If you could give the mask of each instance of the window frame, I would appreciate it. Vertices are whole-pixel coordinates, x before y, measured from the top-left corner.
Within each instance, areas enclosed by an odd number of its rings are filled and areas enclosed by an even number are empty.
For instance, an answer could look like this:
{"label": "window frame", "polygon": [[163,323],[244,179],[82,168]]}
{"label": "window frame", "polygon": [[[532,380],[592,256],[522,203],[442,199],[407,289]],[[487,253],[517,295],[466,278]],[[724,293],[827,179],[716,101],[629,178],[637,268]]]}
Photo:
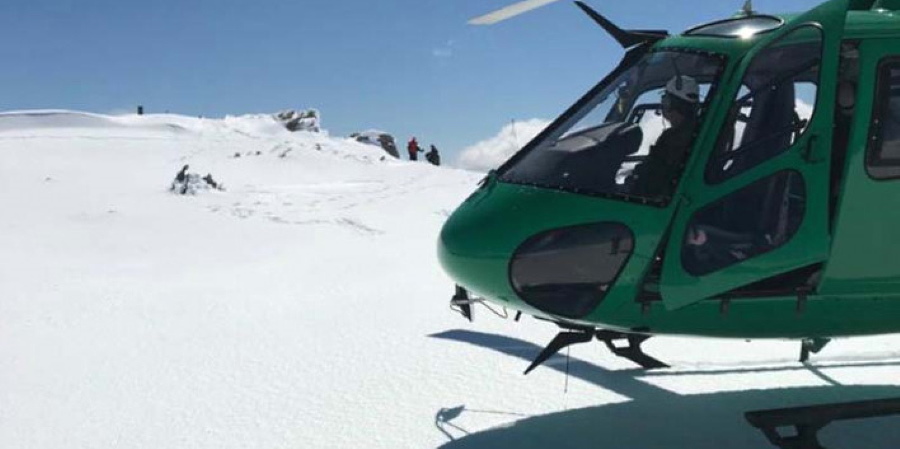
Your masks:
{"label": "window frame", "polygon": [[[877,66],[875,86],[872,109],[870,117],[865,156],[865,170],[870,179],[878,182],[895,180],[900,179],[900,158],[892,159],[876,158],[877,152],[883,148],[883,140],[881,134],[884,129],[883,120],[889,110],[891,97],[890,93],[891,87],[890,70],[895,69],[900,70],[900,54],[882,57]],[[890,172],[884,175],[877,173],[876,170],[884,170]],[[900,89],[900,83],[896,86]],[[888,161],[898,161],[893,163]]]}
{"label": "window frame", "polygon": [[[541,231],[529,237],[516,247],[507,265],[507,283],[513,290],[518,298],[530,306],[545,313],[570,319],[582,319],[590,315],[602,304],[619,280],[635,253],[636,243],[636,237],[632,228],[623,223],[615,221],[604,221],[568,226]],[[529,252],[536,243],[550,234],[559,233],[574,235],[581,233],[587,234],[600,230],[604,230],[611,233],[618,232],[618,237],[625,237],[624,241],[628,242],[629,249],[608,282],[593,284],[602,287],[599,295],[585,311],[569,309],[565,310],[566,306],[549,308],[546,304],[534,297],[533,293],[522,290],[516,274],[517,263],[524,257],[530,256]],[[622,243],[612,244],[614,248]]]}

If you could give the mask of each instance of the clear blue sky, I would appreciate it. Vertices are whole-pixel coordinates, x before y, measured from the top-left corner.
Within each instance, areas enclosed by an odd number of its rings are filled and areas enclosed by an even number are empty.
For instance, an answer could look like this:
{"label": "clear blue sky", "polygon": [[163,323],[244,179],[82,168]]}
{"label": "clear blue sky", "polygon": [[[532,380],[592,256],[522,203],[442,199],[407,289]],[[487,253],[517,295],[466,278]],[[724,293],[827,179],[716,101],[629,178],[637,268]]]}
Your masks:
{"label": "clear blue sky", "polygon": [[[0,3],[0,53],[2,57],[0,109],[65,108],[105,113],[128,111],[142,103],[149,112],[168,111],[191,115],[218,116],[310,107],[321,109],[324,126],[337,136],[373,127],[393,133],[403,143],[413,134],[426,144],[434,143],[452,158],[457,150],[492,136],[512,119],[553,118],[614,66],[622,51],[570,1],[557,2],[506,22],[488,27],[468,26],[466,20],[514,2],[506,0],[141,0],[5,0]],[[692,25],[732,15],[744,0],[663,1],[659,0],[587,0],[590,5],[624,27],[682,30]],[[815,0],[756,0],[756,9],[765,12],[801,11],[819,3]]]}

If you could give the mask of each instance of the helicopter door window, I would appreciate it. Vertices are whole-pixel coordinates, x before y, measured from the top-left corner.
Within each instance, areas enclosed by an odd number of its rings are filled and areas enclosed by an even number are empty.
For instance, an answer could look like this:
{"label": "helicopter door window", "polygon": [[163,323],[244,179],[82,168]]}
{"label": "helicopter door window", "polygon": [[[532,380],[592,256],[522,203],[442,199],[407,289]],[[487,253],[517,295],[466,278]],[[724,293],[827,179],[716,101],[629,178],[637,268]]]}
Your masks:
{"label": "helicopter door window", "polygon": [[773,250],[787,243],[798,230],[805,214],[806,202],[806,189],[800,172],[788,170],[763,179],[735,192],[697,212],[689,223],[682,248],[682,262],[686,271],[695,276],[705,275]]}
{"label": "helicopter door window", "polygon": [[795,143],[805,131],[814,112],[818,92],[819,74],[822,51],[822,34],[820,29],[812,26],[804,26],[785,36],[757,54],[744,75],[742,85],[729,112],[716,149],[708,164],[706,174],[707,182],[715,184],[731,178],[783,153]]}
{"label": "helicopter door window", "polygon": [[866,165],[869,175],[875,179],[900,179],[900,57],[893,57],[884,61],[880,64],[875,106],[870,133],[869,146],[867,150]]}

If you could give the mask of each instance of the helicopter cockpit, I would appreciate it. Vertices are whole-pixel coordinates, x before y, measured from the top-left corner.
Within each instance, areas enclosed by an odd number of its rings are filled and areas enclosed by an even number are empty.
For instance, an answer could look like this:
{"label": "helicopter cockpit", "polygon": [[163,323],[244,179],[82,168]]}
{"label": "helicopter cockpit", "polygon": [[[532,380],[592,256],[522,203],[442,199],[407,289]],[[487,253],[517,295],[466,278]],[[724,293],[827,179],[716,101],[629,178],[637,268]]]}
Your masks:
{"label": "helicopter cockpit", "polygon": [[[605,88],[584,98],[569,117],[541,141],[532,150],[503,173],[502,181],[534,185],[568,191],[611,197],[638,196],[651,202],[665,203],[671,195],[679,169],[687,155],[703,119],[707,99],[714,90],[724,67],[724,57],[709,53],[665,50],[648,53],[621,73]],[[655,148],[664,132],[673,132],[673,124],[664,116],[663,105],[667,83],[695,83],[698,89],[697,104],[679,124],[686,129],[678,131],[686,137],[670,148]],[[651,159],[664,159],[661,170],[653,170],[653,177],[635,175],[643,164],[652,164]]]}

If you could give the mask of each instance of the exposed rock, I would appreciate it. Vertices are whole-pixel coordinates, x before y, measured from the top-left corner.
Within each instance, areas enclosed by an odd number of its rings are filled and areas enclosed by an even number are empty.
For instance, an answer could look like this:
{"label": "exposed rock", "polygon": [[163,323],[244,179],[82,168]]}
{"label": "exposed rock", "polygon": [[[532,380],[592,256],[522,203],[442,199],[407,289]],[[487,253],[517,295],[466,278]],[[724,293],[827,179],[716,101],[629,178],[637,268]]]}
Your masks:
{"label": "exposed rock", "polygon": [[202,191],[213,190],[225,191],[224,185],[219,182],[215,181],[211,174],[202,177],[197,173],[188,172],[189,165],[185,165],[177,174],[170,187],[171,192],[183,195],[196,195]]}
{"label": "exposed rock", "polygon": [[320,132],[320,114],[318,110],[313,109],[299,111],[295,110],[285,110],[278,113],[273,116],[289,130],[293,132],[298,131]]}
{"label": "exposed rock", "polygon": [[359,142],[372,145],[379,146],[390,155],[395,158],[399,158],[399,154],[394,137],[390,134],[375,130],[370,130],[362,132],[355,133],[350,136]]}

